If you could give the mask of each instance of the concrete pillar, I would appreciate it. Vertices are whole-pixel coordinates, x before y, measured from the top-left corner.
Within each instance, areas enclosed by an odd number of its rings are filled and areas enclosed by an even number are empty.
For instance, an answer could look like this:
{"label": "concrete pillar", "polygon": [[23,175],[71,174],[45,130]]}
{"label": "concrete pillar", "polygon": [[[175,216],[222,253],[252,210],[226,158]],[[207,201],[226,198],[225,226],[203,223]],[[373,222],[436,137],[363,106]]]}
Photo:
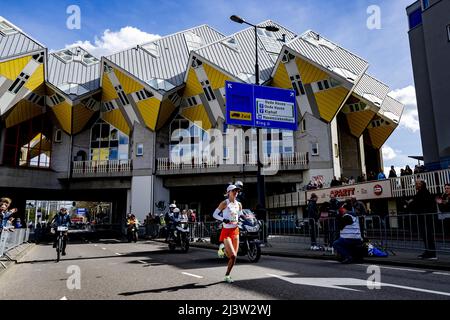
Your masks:
{"label": "concrete pillar", "polygon": [[361,137],[359,139],[359,155],[361,163],[361,168],[362,174],[367,176],[367,172],[365,155],[364,142],[364,138],[362,134]]}
{"label": "concrete pillar", "polygon": [[337,178],[341,177],[342,173],[340,161],[339,149],[340,151],[339,142],[339,138],[337,121],[337,117],[335,117],[330,124],[331,134],[331,143],[333,163],[334,174]]}
{"label": "concrete pillar", "polygon": [[153,176],[135,176],[132,178],[131,197],[131,212],[137,217],[140,222],[143,222],[146,216],[153,208]]}
{"label": "concrete pillar", "polygon": [[398,228],[397,206],[396,200],[395,199],[391,199],[389,200],[388,201],[389,220],[389,222],[390,228]]}

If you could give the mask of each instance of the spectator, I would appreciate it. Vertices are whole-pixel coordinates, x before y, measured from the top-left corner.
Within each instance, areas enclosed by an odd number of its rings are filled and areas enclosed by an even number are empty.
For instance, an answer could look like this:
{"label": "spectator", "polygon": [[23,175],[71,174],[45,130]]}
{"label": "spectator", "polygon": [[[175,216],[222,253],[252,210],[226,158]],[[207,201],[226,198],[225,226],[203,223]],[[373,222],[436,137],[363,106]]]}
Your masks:
{"label": "spectator", "polygon": [[415,184],[417,192],[409,204],[409,208],[414,214],[418,215],[419,231],[425,244],[425,252],[417,257],[417,258],[432,260],[437,260],[435,243],[434,238],[433,217],[432,213],[436,213],[436,203],[428,189],[427,190],[426,182],[422,180],[417,180]]}
{"label": "spectator", "polygon": [[367,214],[367,210],[363,202],[356,200],[358,199],[354,196],[352,197],[351,198],[351,205],[355,214],[357,217],[366,216]]}
{"label": "spectator", "polygon": [[438,197],[437,200],[439,211],[443,213],[450,213],[450,184],[445,184],[445,190],[441,197]]}
{"label": "spectator", "polygon": [[395,170],[394,166],[391,166],[391,168],[389,174],[389,178],[396,178],[397,176],[396,170]]}
{"label": "spectator", "polygon": [[13,208],[14,209],[9,210],[9,208],[12,202],[13,201],[9,198],[4,197],[0,199],[0,233],[2,229],[12,225],[12,220],[14,220],[13,214],[17,212],[17,209]]}
{"label": "spectator", "polygon": [[414,174],[417,174],[421,173],[421,172],[418,165],[416,165],[414,170]]}
{"label": "spectator", "polygon": [[386,180],[386,177],[383,171],[380,171],[380,172],[377,177],[377,180]]}
{"label": "spectator", "polygon": [[317,204],[318,196],[314,193],[313,193],[308,203],[307,210],[307,215],[310,229],[311,245],[310,249],[314,251],[320,250],[320,249],[317,244],[316,233],[316,224],[317,220],[319,217],[319,212]]}
{"label": "spectator", "polygon": [[402,177],[406,175],[405,169],[401,169],[400,174],[401,178]]}
{"label": "spectator", "polygon": [[406,165],[405,170],[405,174],[406,176],[414,174],[413,173],[413,172],[409,166],[410,165]]}
{"label": "spectator", "polygon": [[331,182],[330,187],[334,187],[339,186],[339,182],[336,177],[337,176],[334,176],[332,181]]}
{"label": "spectator", "polygon": [[351,206],[347,204],[339,209],[339,216],[338,221],[340,230],[340,235],[339,239],[334,242],[333,245],[334,248],[342,258],[342,263],[351,263],[357,260],[358,256],[357,251],[362,245],[362,239],[359,221],[358,217],[356,217],[352,210]]}
{"label": "spectator", "polygon": [[354,185],[356,182],[353,176],[352,175],[348,181],[349,186],[350,185]]}

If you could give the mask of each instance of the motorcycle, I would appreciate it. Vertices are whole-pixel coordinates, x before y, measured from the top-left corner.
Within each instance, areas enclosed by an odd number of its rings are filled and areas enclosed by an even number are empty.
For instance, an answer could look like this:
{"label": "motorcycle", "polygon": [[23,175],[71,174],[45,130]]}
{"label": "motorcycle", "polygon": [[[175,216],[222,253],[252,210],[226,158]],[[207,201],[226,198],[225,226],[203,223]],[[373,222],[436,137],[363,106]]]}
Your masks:
{"label": "motorcycle", "polygon": [[134,241],[136,243],[138,239],[138,229],[136,225],[137,224],[132,224],[128,226],[127,234],[128,240],[128,242],[130,242]]}
{"label": "motorcycle", "polygon": [[[238,256],[247,256],[250,262],[256,263],[260,260],[261,254],[261,243],[260,239],[263,239],[263,226],[262,221],[257,220],[255,216],[252,211],[245,209],[239,220],[238,226],[240,231],[239,242]],[[211,243],[218,245],[220,245],[219,240],[222,229],[222,223],[220,223],[212,230],[211,239]]]}
{"label": "motorcycle", "polygon": [[181,248],[182,253],[187,253],[189,249],[190,243],[190,232],[189,228],[188,223],[187,221],[178,221],[180,222],[175,222],[175,227],[172,231],[170,235],[168,240],[169,250],[173,252],[176,248],[177,246]]}

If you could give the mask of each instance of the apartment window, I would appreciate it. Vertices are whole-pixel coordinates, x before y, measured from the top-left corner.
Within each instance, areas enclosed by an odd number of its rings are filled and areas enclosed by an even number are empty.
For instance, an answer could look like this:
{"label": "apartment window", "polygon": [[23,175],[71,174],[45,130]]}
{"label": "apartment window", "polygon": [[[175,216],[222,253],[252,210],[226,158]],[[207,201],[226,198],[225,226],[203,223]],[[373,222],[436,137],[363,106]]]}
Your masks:
{"label": "apartment window", "polygon": [[130,104],[128,98],[124,92],[122,87],[123,86],[119,85],[115,87],[117,93],[121,101],[124,106]]}
{"label": "apartment window", "polygon": [[318,84],[318,87],[320,91],[324,90],[323,86],[321,82],[316,83]]}
{"label": "apartment window", "polygon": [[95,64],[99,62],[99,60],[93,56],[88,53],[87,53],[83,55],[82,61],[86,66],[90,66]]}
{"label": "apartment window", "polygon": [[318,81],[317,84],[319,91],[321,91],[329,89],[335,86],[333,82],[327,79],[326,79],[322,81]]}
{"label": "apartment window", "polygon": [[139,101],[145,100],[153,97],[153,95],[152,93],[145,89],[142,90],[137,92],[136,91],[136,95]]}
{"label": "apartment window", "polygon": [[307,94],[306,93],[303,84],[299,75],[294,76],[296,77],[292,76],[290,78],[294,91],[296,92],[296,96],[303,95]]}
{"label": "apartment window", "polygon": [[54,138],[55,143],[61,143],[62,141],[62,131],[61,129],[57,129],[55,132],[55,140]]}
{"label": "apartment window", "polygon": [[12,26],[5,21],[0,21],[0,33],[6,36],[13,34],[17,32]]}
{"label": "apartment window", "polygon": [[40,96],[32,92],[28,97],[28,101],[29,101],[35,104],[40,106],[44,106],[44,97],[42,96]]}
{"label": "apartment window", "polygon": [[55,53],[56,56],[65,63],[67,63],[73,61],[74,54],[69,50],[65,50],[63,51],[62,51]]}
{"label": "apartment window", "polygon": [[225,147],[223,147],[223,159],[225,160],[229,159],[229,148]]}
{"label": "apartment window", "polygon": [[192,63],[192,68],[196,69],[200,67],[202,64],[202,62],[194,57]]}
{"label": "apartment window", "polygon": [[319,144],[317,143],[313,143],[311,144],[312,150],[312,155],[315,156],[319,156]]}
{"label": "apartment window", "polygon": [[200,83],[202,84],[203,90],[206,96],[208,101],[211,101],[216,100],[215,94],[214,93],[210,85],[210,83],[207,79],[206,81]]}
{"label": "apartment window", "polygon": [[203,39],[194,33],[192,32],[188,32],[184,34],[184,35],[186,42],[189,51],[195,50],[199,48],[204,45]]}
{"label": "apartment window", "polygon": [[428,9],[430,5],[429,0],[423,0],[421,1],[422,3],[422,10],[424,10]]}
{"label": "apartment window", "polygon": [[113,102],[111,101],[107,102],[104,102],[103,104],[105,113],[106,112],[108,112],[116,109],[116,108]]}
{"label": "apartment window", "polygon": [[113,70],[113,68],[105,63],[104,64],[104,72],[107,73],[111,73]]}
{"label": "apartment window", "polygon": [[86,101],[84,103],[85,107],[91,110],[95,110],[95,109],[97,105],[97,101],[91,97],[92,98],[90,98]]}
{"label": "apartment window", "polygon": [[448,25],[447,26],[447,32],[448,40],[450,43],[450,24]]}
{"label": "apartment window", "polygon": [[302,119],[301,124],[301,132],[306,132],[306,119]]}
{"label": "apartment window", "polygon": [[129,140],[128,136],[109,124],[99,119],[94,125],[91,130],[90,160],[102,161],[113,160],[127,160],[129,157]]}
{"label": "apartment window", "polygon": [[151,43],[144,45],[141,47],[151,55],[156,58],[158,58],[160,56],[159,51],[159,45],[156,43]]}
{"label": "apartment window", "polygon": [[33,59],[39,63],[41,63],[42,64],[44,60],[44,53],[42,52],[37,54],[36,54],[32,56]]}
{"label": "apartment window", "polygon": [[190,107],[192,107],[198,105],[198,104],[197,100],[195,96],[192,97],[188,98],[187,97],[187,102]]}
{"label": "apartment window", "polygon": [[49,168],[51,156],[53,132],[52,131],[54,127],[51,123],[50,117],[43,115],[21,123],[21,124],[6,129],[3,153],[3,164],[10,166],[17,167]]}
{"label": "apartment window", "polygon": [[17,94],[19,91],[30,77],[30,76],[22,72],[21,72],[19,76],[14,82],[8,90],[9,91],[15,94]]}
{"label": "apartment window", "polygon": [[144,145],[142,143],[138,143],[140,144],[137,144],[136,149],[136,156],[141,157],[144,155]]}
{"label": "apartment window", "polygon": [[422,24],[422,10],[423,9],[419,8],[418,9],[412,12],[409,16],[409,25],[410,29],[412,29]]}
{"label": "apartment window", "polygon": [[338,144],[334,144],[334,150],[335,158],[339,158],[339,148]]}
{"label": "apartment window", "polygon": [[49,98],[53,105],[54,106],[56,106],[61,103],[65,101],[65,99],[61,96],[57,94],[55,94],[49,97]]}

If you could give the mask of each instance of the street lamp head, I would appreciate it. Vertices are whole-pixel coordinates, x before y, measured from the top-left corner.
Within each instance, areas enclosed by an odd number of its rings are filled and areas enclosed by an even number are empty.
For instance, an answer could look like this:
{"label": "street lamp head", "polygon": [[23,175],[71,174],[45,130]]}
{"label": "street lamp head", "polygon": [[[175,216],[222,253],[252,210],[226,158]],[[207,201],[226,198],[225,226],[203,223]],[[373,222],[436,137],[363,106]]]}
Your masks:
{"label": "street lamp head", "polygon": [[236,15],[233,15],[229,18],[233,21],[237,23],[240,23],[241,24],[245,22],[245,20]]}
{"label": "street lamp head", "polygon": [[276,32],[280,30],[278,27],[274,26],[267,26],[264,28],[268,31],[272,32]]}

